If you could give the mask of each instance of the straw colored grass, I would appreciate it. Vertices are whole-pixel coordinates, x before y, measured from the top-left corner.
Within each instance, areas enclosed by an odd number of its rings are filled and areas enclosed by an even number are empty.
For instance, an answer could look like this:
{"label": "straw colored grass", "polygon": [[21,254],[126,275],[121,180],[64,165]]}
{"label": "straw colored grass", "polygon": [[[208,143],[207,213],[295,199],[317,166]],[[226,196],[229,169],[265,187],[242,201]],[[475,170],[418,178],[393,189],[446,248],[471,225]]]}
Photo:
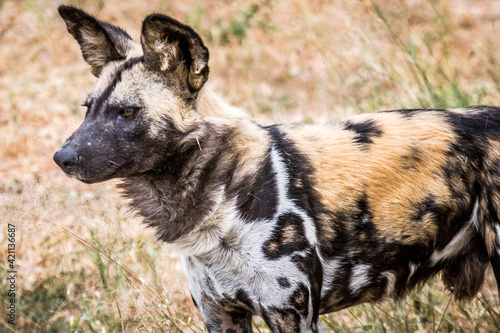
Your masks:
{"label": "straw colored grass", "polygon": [[[165,249],[128,209],[112,182],[86,185],[65,177],[52,161],[54,151],[79,125],[84,117],[81,103],[94,80],[82,58],[77,44],[68,33],[56,10],[61,1],[40,0],[0,0],[0,200],[0,287],[3,302],[7,304],[5,273],[7,269],[7,223],[16,224],[17,314],[16,327],[8,326],[4,315],[0,316],[0,332],[203,332],[202,321],[192,303],[180,260]],[[142,19],[151,12],[163,12],[191,25],[203,36],[210,50],[211,87],[229,102],[245,109],[263,124],[294,121],[321,122],[353,114],[388,109],[427,107],[457,107],[475,104],[500,104],[500,44],[497,40],[500,18],[500,3],[493,1],[452,0],[448,1],[426,0],[399,1],[379,0],[342,1],[270,0],[205,1],[69,0],[69,4],[76,5],[126,29],[138,41]],[[345,332],[473,332],[500,332],[500,313],[493,276],[489,271],[487,282],[478,297],[468,305],[452,301],[440,282],[432,282],[399,303],[388,301],[375,305],[363,305],[322,317],[328,331]],[[262,321],[255,321],[256,330],[267,331]]]}

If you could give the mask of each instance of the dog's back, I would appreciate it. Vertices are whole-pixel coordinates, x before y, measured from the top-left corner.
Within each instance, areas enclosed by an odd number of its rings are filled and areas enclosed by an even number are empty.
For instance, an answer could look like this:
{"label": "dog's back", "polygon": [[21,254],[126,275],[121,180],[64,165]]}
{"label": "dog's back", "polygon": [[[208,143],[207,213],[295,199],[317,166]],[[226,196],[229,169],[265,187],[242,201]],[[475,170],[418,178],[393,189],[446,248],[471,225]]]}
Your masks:
{"label": "dog's back", "polygon": [[[500,108],[483,106],[456,110],[412,110],[383,112],[355,117],[351,120],[322,126],[282,126],[278,129],[310,165],[310,188],[306,192],[311,194],[309,212],[317,222],[317,229],[325,275],[323,281],[321,311],[327,312],[366,301],[374,301],[385,295],[400,297],[417,284],[422,283],[442,269],[444,281],[458,299],[468,299],[475,295],[483,283],[485,270],[490,260],[499,279],[500,191]],[[287,160],[286,147],[282,154]]]}

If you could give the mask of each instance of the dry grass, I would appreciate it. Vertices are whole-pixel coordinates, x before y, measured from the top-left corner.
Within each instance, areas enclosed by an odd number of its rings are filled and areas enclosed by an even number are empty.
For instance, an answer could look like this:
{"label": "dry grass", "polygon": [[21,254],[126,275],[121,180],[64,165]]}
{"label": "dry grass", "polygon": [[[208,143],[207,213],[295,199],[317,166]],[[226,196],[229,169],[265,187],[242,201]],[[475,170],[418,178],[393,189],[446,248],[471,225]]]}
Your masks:
{"label": "dry grass", "polygon": [[[0,1],[0,163],[0,218],[3,223],[0,235],[0,263],[2,299],[7,302],[4,274],[7,268],[6,223],[14,223],[17,227],[16,250],[18,316],[16,330],[20,332],[114,332],[201,331],[202,323],[190,300],[187,284],[178,258],[162,249],[134,215],[128,212],[112,182],[88,186],[65,177],[52,162],[52,154],[81,122],[83,117],[81,103],[94,80],[82,59],[77,44],[67,32],[55,9],[61,1],[39,0]],[[211,51],[211,87],[231,103],[246,109],[262,123],[293,121],[319,122],[356,113],[407,107],[453,107],[474,104],[500,104],[500,75],[497,69],[500,58],[500,45],[497,41],[500,15],[500,3],[495,1],[452,0],[372,1],[241,0],[235,1],[164,1],[112,0],[69,1],[127,29],[137,41],[141,20],[150,12],[163,12],[190,24],[203,36]],[[491,272],[486,285],[477,299],[465,306],[451,301],[440,283],[430,284],[401,303],[385,302],[375,306],[365,305],[324,317],[324,322],[332,331],[361,332],[442,331],[491,332],[500,330],[500,313]],[[9,331],[1,314],[0,331]]]}

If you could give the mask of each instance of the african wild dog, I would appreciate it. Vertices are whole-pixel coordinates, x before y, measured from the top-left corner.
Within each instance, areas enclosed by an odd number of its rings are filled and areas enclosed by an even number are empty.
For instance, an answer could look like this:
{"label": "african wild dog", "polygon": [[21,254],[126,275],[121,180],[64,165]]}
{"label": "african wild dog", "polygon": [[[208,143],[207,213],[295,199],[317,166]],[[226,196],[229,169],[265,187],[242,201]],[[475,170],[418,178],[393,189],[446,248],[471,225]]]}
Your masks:
{"label": "african wild dog", "polygon": [[70,32],[76,39],[98,82],[85,103],[88,109],[84,122],[56,153],[53,160],[70,176],[90,184],[121,177],[124,194],[158,237],[180,253],[184,262],[194,302],[211,332],[251,332],[251,315],[262,316],[273,332],[318,332],[318,315],[361,303],[377,301],[387,296],[401,298],[414,287],[440,272],[445,283],[457,299],[471,299],[483,284],[486,267],[491,263],[496,277],[500,281],[500,108],[481,106],[455,110],[403,110],[364,115],[320,126],[298,124],[261,127],[243,112],[224,103],[204,86],[208,78],[208,51],[195,31],[169,17],[157,14],[148,16],[143,23],[140,46],[134,42],[124,30],[95,19],[77,8],[63,6],[58,9]]}

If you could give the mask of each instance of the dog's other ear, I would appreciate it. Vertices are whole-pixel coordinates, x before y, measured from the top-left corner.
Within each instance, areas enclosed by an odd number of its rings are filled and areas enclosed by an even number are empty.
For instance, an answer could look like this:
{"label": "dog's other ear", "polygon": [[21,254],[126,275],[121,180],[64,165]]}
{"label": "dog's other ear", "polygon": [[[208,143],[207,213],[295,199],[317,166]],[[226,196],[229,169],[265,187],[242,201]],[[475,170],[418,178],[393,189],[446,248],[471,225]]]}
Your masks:
{"label": "dog's other ear", "polygon": [[147,17],[143,23],[141,40],[146,66],[153,70],[171,74],[177,76],[181,83],[186,85],[190,93],[195,93],[199,91],[208,79],[209,73],[208,61],[209,59],[209,53],[201,38],[192,28],[181,23],[167,16],[156,14],[152,14]]}
{"label": "dog's other ear", "polygon": [[91,72],[98,77],[105,65],[112,61],[125,60],[128,52],[133,47],[133,42],[130,36],[122,29],[107,23],[99,21],[92,16],[81,10],[70,6],[60,6],[58,9],[59,13],[66,23],[68,31],[78,42],[82,51],[83,57],[91,66]]}

